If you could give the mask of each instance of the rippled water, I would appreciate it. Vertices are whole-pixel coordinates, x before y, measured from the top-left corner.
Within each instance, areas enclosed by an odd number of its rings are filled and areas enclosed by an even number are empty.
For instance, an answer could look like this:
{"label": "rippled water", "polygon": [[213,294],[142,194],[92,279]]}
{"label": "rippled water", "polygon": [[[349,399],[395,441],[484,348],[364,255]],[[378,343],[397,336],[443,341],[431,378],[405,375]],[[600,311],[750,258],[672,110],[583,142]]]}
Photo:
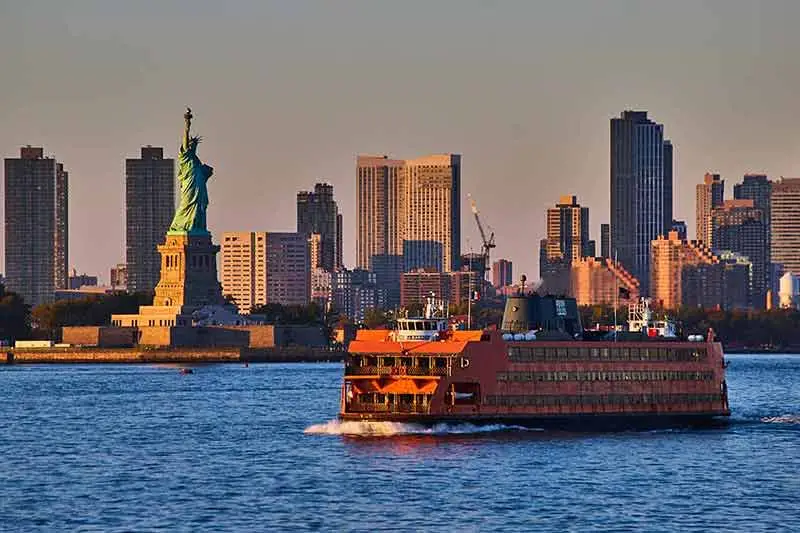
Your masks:
{"label": "rippled water", "polygon": [[400,424],[342,425],[336,423],[341,365],[199,365],[191,375],[180,375],[174,366],[0,366],[0,531],[272,531],[295,530],[342,531],[800,531],[800,356],[732,356],[728,382],[734,416],[729,428],[598,434],[569,434],[501,427],[439,426],[429,429]]}

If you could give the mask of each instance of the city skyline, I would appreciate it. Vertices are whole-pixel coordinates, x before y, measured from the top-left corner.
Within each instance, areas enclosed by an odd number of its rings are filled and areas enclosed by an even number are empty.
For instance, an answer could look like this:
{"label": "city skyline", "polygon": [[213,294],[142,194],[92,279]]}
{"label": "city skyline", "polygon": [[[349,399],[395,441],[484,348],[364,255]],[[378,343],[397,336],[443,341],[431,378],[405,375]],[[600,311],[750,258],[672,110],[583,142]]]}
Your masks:
{"label": "city skyline", "polygon": [[[70,176],[70,266],[107,279],[108,268],[124,259],[124,157],[147,144],[165,147],[165,156],[174,157],[178,142],[172,127],[174,109],[193,103],[204,113],[203,134],[210,139],[207,156],[217,164],[208,223],[214,233],[238,229],[290,231],[294,228],[294,194],[311,182],[324,181],[333,184],[344,220],[344,264],[355,267],[355,186],[351,171],[356,153],[414,154],[447,151],[463,154],[462,206],[468,191],[478,200],[484,220],[497,234],[496,256],[514,260],[516,272],[535,279],[538,241],[545,231],[540,213],[564,194],[578,194],[593,213],[590,237],[599,242],[599,223],[608,223],[608,120],[622,109],[645,109],[666,127],[675,147],[675,218],[694,221],[694,188],[706,171],[736,182],[746,173],[765,173],[773,179],[800,174],[794,118],[798,110],[793,96],[800,85],[800,70],[791,57],[797,40],[789,23],[800,10],[792,4],[753,5],[729,2],[658,7],[634,12],[618,2],[595,6],[518,5],[488,12],[478,4],[426,5],[426,21],[413,16],[414,9],[379,6],[353,9],[307,4],[244,7],[224,18],[213,4],[202,8],[196,26],[216,29],[208,42],[186,39],[176,21],[181,13],[174,5],[162,8],[156,21],[146,6],[50,6],[6,5],[0,9],[0,55],[14,75],[0,99],[4,127],[0,134],[2,156],[11,158],[21,145],[33,144],[69,164]],[[412,42],[375,45],[373,23],[376,19],[429,36],[423,48]],[[468,210],[461,209],[462,250],[479,249],[479,238]],[[223,80],[187,95],[175,85],[184,78]],[[390,75],[395,66],[412,62],[419,67],[413,83]],[[548,29],[567,21],[579,30],[569,44]],[[325,41],[300,46],[295,34],[302,29]],[[359,33],[342,28],[361,28],[367,33],[355,42],[343,35]],[[145,38],[137,29],[144,18],[151,30]],[[194,70],[195,61],[181,61],[203,55],[202,69]],[[453,39],[456,25],[471,38]],[[518,25],[533,26],[536,31],[513,31]],[[60,84],[43,83],[55,74]],[[454,15],[460,24],[442,24]],[[47,35],[34,41],[25,35]]]}

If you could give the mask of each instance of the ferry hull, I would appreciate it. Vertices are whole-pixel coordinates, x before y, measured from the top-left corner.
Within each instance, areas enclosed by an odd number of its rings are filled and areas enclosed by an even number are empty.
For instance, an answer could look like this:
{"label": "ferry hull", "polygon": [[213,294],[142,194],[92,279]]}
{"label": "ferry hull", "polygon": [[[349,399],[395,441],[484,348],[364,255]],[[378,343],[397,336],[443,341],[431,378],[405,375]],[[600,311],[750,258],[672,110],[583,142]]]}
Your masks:
{"label": "ferry hull", "polygon": [[661,415],[645,414],[588,414],[543,416],[521,415],[444,415],[345,413],[339,413],[339,419],[343,421],[406,423],[429,427],[439,424],[501,425],[580,432],[585,431],[619,431],[635,429],[656,429],[689,427],[694,428],[726,427],[729,422],[729,414],[709,413],[673,413]]}

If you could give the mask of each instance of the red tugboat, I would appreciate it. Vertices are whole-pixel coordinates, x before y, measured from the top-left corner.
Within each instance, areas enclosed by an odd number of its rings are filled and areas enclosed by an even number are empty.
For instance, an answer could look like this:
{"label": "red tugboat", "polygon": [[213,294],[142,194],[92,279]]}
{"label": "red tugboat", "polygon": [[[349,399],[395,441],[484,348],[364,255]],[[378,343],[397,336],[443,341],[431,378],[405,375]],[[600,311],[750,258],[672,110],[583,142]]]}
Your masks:
{"label": "red tugboat", "polygon": [[496,423],[570,429],[608,429],[697,425],[708,425],[729,416],[723,351],[710,330],[706,338],[695,334],[684,340],[677,338],[669,322],[654,322],[647,301],[632,307],[628,332],[591,332],[582,328],[575,299],[550,296],[520,295],[507,298],[501,331],[462,331],[449,329],[445,303],[428,300],[423,318],[398,318],[396,330],[360,330],[349,346],[341,395],[340,420],[410,422],[428,425],[443,422]]}

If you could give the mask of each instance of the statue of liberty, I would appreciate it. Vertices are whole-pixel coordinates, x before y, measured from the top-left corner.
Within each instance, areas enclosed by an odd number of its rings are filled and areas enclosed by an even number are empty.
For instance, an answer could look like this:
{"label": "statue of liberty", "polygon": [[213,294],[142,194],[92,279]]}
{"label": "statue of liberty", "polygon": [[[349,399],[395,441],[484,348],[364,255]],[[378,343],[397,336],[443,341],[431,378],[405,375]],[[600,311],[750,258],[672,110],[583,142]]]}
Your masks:
{"label": "statue of liberty", "polygon": [[198,144],[203,140],[198,136],[190,137],[190,127],[193,116],[189,107],[184,115],[185,123],[184,133],[178,159],[178,179],[180,187],[180,202],[175,214],[168,233],[173,234],[208,235],[206,220],[206,212],[209,201],[208,199],[207,182],[213,173],[213,168],[201,162],[196,153]]}

